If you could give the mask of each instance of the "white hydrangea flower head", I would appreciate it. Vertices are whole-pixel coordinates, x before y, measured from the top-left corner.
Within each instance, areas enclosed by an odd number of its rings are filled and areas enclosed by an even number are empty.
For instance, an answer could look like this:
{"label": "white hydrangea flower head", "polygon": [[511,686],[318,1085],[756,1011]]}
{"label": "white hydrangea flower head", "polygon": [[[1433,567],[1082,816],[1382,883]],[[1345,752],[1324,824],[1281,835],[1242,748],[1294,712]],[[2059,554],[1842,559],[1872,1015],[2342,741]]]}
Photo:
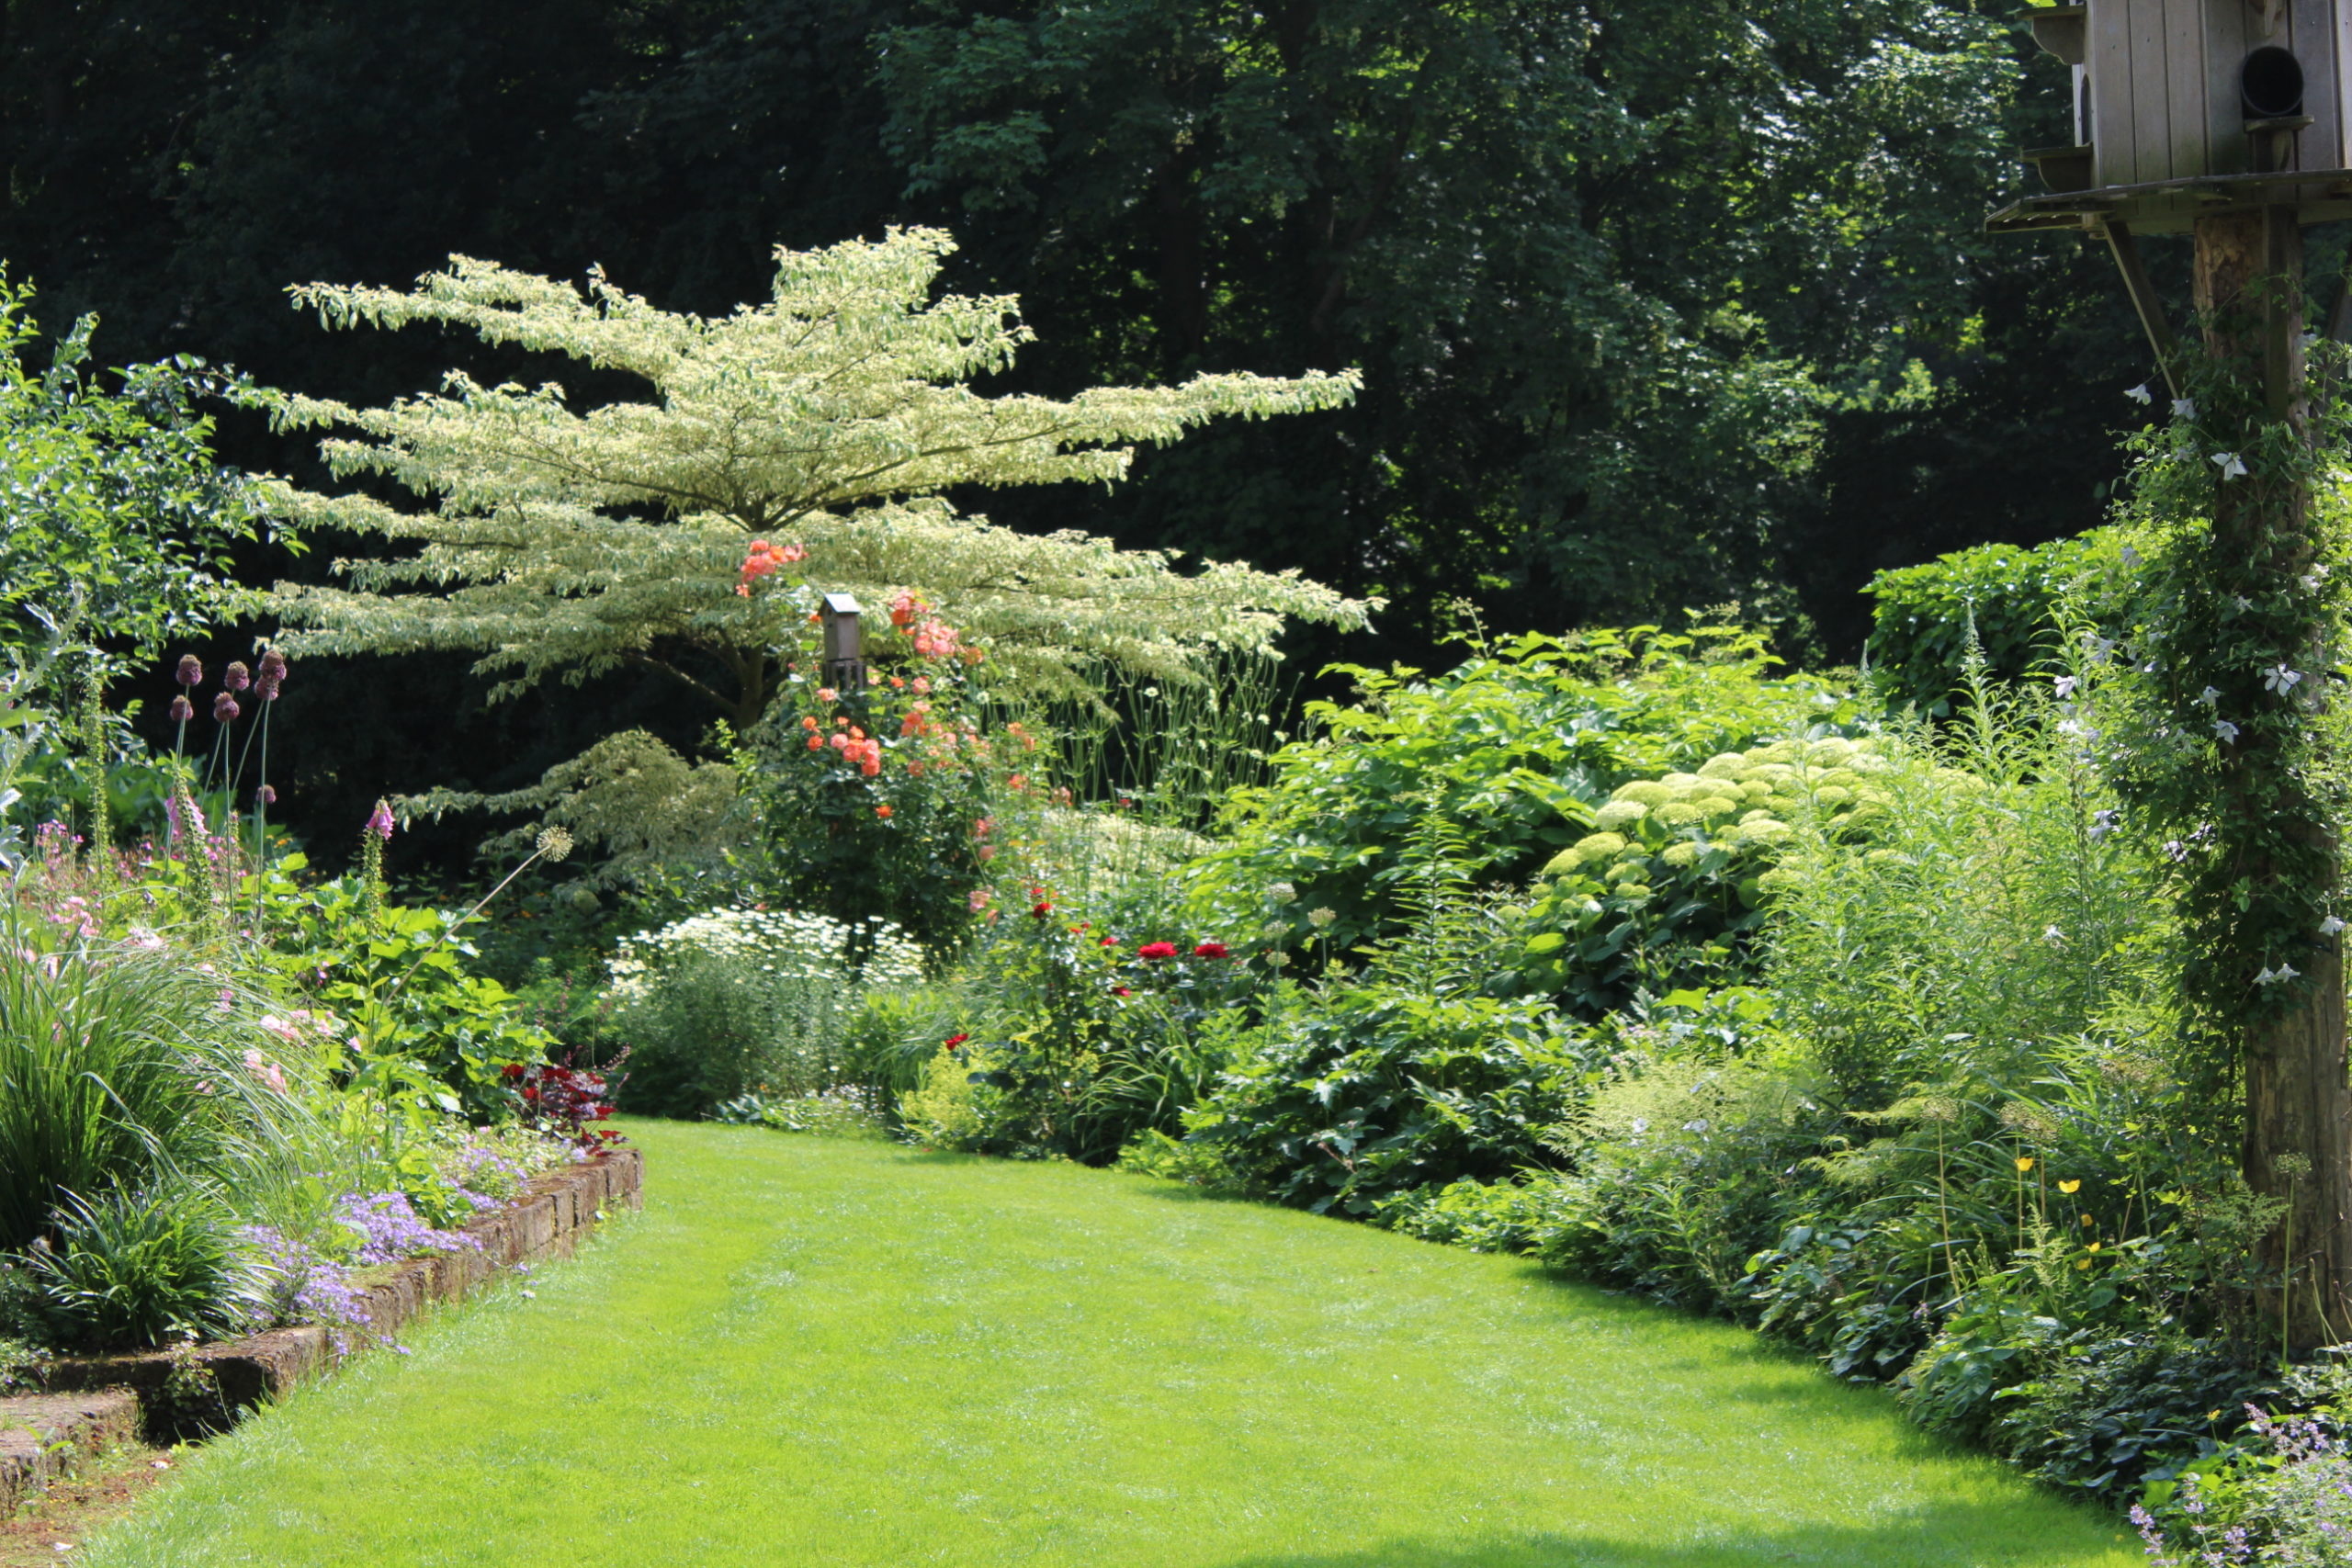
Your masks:
{"label": "white hydrangea flower head", "polygon": [[1595,812],[1594,826],[1601,831],[1617,832],[1640,821],[1646,816],[1648,808],[1640,802],[1633,800],[1612,800]]}

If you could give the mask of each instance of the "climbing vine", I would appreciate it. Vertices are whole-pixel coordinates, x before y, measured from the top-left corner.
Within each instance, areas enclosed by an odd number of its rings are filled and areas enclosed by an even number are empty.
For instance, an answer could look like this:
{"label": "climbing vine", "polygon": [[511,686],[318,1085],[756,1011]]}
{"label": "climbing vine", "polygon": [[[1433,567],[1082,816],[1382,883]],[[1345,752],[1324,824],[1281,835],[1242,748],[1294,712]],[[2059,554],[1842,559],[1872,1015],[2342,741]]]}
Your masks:
{"label": "climbing vine", "polygon": [[[2330,346],[2315,346],[2308,410],[2298,421],[2276,418],[2243,364],[2204,354],[2183,355],[2188,394],[2173,401],[2171,420],[2130,438],[2132,466],[2120,518],[2132,541],[2122,555],[2135,608],[2127,629],[2112,639],[2078,626],[2081,674],[2059,677],[2062,698],[2081,682],[2097,688],[2083,722],[2118,784],[2129,822],[2158,848],[2189,939],[2186,997],[2216,1044],[2236,1040],[2247,1024],[2289,1010],[2306,995],[2313,954],[2331,947],[2343,929],[2337,836],[2348,794],[2342,731],[2346,618],[2352,582],[2346,561],[2351,410],[2336,390],[2344,357]],[[2211,1088],[2233,1074],[2235,1053],[2207,1048],[2213,1059],[2191,1065]]]}

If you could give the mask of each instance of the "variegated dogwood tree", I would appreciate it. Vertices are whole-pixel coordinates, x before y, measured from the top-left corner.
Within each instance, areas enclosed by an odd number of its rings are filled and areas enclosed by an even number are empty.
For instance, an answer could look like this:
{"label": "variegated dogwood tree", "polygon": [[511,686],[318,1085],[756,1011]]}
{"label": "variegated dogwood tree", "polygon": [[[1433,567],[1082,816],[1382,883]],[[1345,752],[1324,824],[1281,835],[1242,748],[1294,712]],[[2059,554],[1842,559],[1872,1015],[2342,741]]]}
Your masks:
{"label": "variegated dogwood tree", "polygon": [[1051,695],[1080,694],[1107,668],[1181,681],[1210,649],[1269,648],[1287,616],[1361,626],[1368,607],[1297,576],[1215,561],[1181,570],[1171,556],[1074,532],[1023,536],[957,509],[949,489],[1121,479],[1138,443],[1170,443],[1209,419],[1318,412],[1347,403],[1360,386],[1354,371],[1283,378],[1204,373],[1172,388],[1098,387],[1067,399],[982,393],[971,381],[1006,368],[1028,336],[1012,297],[933,296],[950,235],[913,228],[806,253],[779,248],[774,298],[715,319],[662,310],[591,272],[584,288],[461,256],[410,291],[312,284],[290,290],[329,327],[456,324],[492,345],[562,355],[592,372],[636,378],[645,395],[586,404],[560,382],[485,384],[453,369],[439,390],[370,408],[288,394],[275,405],[279,428],[326,430],[321,451],[338,479],[388,479],[416,500],[401,506],[356,486],[329,494],[273,481],[269,508],[300,528],[371,535],[414,548],[336,563],[346,586],[282,585],[273,597],[289,652],[467,650],[503,698],[555,676],[574,682],[631,665],[667,672],[741,726],[761,716],[808,613],[806,594],[738,592],[752,545],[791,546],[808,582],[876,603],[911,590],[989,648],[997,677]]}

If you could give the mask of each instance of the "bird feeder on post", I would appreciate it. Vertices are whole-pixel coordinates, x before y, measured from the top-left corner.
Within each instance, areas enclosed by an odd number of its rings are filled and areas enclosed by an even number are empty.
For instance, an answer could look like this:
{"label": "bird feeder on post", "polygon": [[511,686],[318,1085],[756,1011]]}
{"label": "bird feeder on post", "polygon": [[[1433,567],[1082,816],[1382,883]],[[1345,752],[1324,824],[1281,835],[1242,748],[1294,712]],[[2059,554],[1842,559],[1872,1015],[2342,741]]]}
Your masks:
{"label": "bird feeder on post", "polygon": [[[1996,233],[2071,230],[2108,244],[2175,398],[2184,393],[2184,353],[2137,248],[2137,234],[2190,234],[2194,244],[2195,312],[2216,374],[2259,396],[2267,419],[2308,444],[2302,228],[2352,217],[2352,0],[2087,0],[2086,4],[2036,6],[2022,17],[2041,46],[2070,66],[2072,144],[2027,152],[2049,190],[1999,210],[1987,222]],[[2269,1292],[2287,1337],[2301,1349],[2333,1342],[2352,1321],[2352,1081],[2347,1081],[2343,953],[2333,938],[2313,942],[2301,973],[2308,984],[2283,1011],[2250,1013],[2236,1029],[2245,1094],[2244,1177],[2254,1192],[2283,1200],[2288,1221],[2262,1242],[2263,1265],[2283,1286]],[[2222,551],[2278,573],[2287,592],[2309,538],[2309,483],[2218,484],[2209,526]],[[2342,869],[2342,845],[2316,823],[2299,827],[2325,889],[2332,896]],[[2278,759],[2233,744],[2219,764],[2246,784],[2278,776]],[[2341,282],[2321,326],[2328,337],[2352,342],[2352,312]],[[2284,875],[2250,862],[2245,875]]]}
{"label": "bird feeder on post", "polygon": [[825,684],[843,694],[863,694],[868,683],[868,673],[862,649],[861,606],[853,594],[834,592],[822,595],[820,608],[822,633],[822,668]]}
{"label": "bird feeder on post", "polygon": [[[2300,273],[2300,228],[2352,217],[2352,4],[2346,0],[2087,0],[2024,13],[2037,43],[2070,66],[2072,144],[2028,151],[2049,193],[2027,197],[1995,214],[1987,225],[1996,233],[2074,229],[2108,243],[2168,382],[2177,396],[2177,340],[2136,247],[2139,233],[2190,233],[2211,219],[2231,216],[2262,228],[2263,276]],[[2282,412],[2294,380],[2292,341],[2301,331],[2281,302],[2271,313],[2266,362],[2271,407]],[[2352,339],[2352,318],[2340,289],[2326,323],[2334,336]]]}

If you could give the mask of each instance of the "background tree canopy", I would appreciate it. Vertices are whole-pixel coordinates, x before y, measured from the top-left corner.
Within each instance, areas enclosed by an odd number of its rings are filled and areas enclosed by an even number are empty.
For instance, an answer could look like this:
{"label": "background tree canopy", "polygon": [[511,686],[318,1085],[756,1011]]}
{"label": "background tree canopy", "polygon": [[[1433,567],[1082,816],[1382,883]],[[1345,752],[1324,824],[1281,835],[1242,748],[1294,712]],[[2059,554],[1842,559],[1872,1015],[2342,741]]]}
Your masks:
{"label": "background tree canopy", "polygon": [[[1298,657],[1427,663],[1462,602],[1495,628],[1548,630],[1738,599],[1800,651],[1850,658],[1866,626],[1869,574],[1987,539],[2032,544],[2098,522],[2144,350],[2102,257],[2065,237],[1991,242],[1980,217],[2026,181],[2013,150],[2052,139],[2030,73],[2057,70],[1998,9],[1947,0],[1297,0],[1255,7],[1194,0],[535,0],[506,6],[7,0],[0,55],[1,256],[40,288],[45,322],[99,311],[98,354],[112,363],[194,352],[278,384],[365,406],[431,389],[458,345],[437,329],[399,333],[358,355],[288,307],[285,287],[322,279],[401,288],[458,251],[561,278],[598,263],[662,309],[717,312],[766,293],[770,248],[876,237],[887,223],[939,223],[964,243],[944,281],[963,292],[1019,293],[1040,341],[991,390],[1065,396],[1098,383],[1177,383],[1198,372],[1363,368],[1365,392],[1351,408],[1213,429],[1141,457],[1135,480],[1110,492],[1068,485],[989,498],[998,522],[1248,561],[1392,601],[1370,637],[1302,636]],[[288,807],[337,833],[384,787],[513,788],[616,727],[697,738],[655,680],[615,676],[584,700],[480,709],[481,687],[454,656],[405,661],[395,690],[365,660],[288,685],[286,717],[309,728]],[[309,446],[230,417],[221,434],[229,460],[320,480]],[[334,547],[294,562],[254,546],[242,564],[253,578],[321,574]]]}

